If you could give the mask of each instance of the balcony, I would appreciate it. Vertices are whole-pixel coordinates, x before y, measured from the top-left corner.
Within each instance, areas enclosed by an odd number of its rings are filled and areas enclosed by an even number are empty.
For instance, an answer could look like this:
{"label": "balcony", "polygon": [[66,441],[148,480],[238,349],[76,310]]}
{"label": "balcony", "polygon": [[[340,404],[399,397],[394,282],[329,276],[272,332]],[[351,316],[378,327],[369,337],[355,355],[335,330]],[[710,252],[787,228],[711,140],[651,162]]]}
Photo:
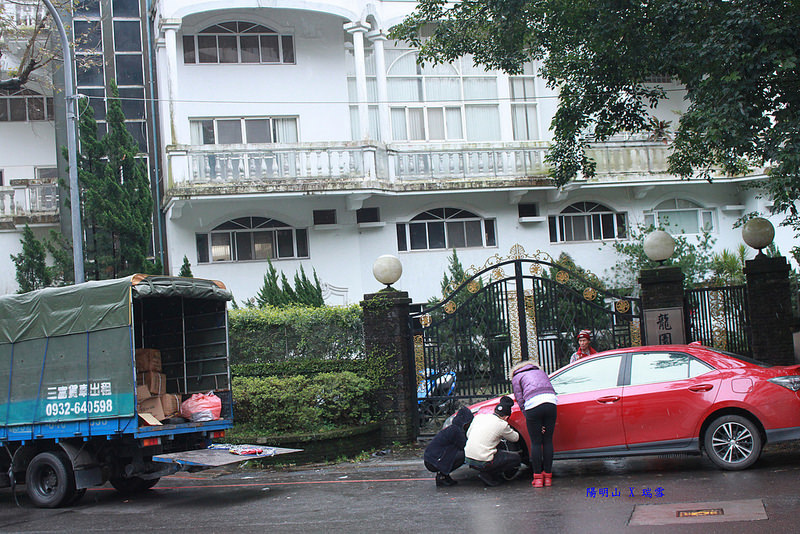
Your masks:
{"label": "balcony", "polygon": [[[166,151],[172,180],[166,196],[245,193],[249,192],[324,191],[372,189],[396,192],[432,190],[548,186],[550,182],[544,158],[548,148],[547,143],[527,142],[505,143],[461,143],[393,144],[343,142],[339,143],[308,143],[285,145],[172,146]],[[666,179],[669,147],[660,143],[636,142],[592,146],[587,153],[598,162],[596,182],[628,180],[632,181]]]}
{"label": "balcony", "polygon": [[0,226],[5,227],[34,223],[54,223],[58,221],[59,213],[59,196],[58,185],[54,183],[30,183],[26,180],[11,180],[12,185],[0,187]]}

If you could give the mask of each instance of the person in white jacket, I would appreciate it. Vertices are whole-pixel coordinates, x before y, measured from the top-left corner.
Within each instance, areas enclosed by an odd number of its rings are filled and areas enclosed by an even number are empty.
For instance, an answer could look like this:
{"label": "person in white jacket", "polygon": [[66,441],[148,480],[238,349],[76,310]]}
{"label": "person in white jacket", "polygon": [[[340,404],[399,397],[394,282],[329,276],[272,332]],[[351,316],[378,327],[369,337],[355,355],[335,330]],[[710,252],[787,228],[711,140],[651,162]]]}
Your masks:
{"label": "person in white jacket", "polygon": [[500,482],[499,474],[511,469],[517,468],[521,461],[518,453],[497,449],[502,438],[512,442],[517,442],[520,436],[508,423],[514,401],[509,396],[503,396],[492,414],[479,414],[474,417],[467,433],[467,443],[464,450],[467,464],[479,471],[479,478],[488,486],[497,486]]}

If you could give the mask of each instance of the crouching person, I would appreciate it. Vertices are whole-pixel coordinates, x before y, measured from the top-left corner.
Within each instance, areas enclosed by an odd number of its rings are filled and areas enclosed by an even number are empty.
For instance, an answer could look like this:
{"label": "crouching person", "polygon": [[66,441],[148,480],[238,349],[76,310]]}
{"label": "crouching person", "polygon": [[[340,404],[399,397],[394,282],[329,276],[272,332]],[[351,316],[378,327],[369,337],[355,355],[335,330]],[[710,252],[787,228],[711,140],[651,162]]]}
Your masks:
{"label": "crouching person", "polygon": [[467,407],[461,407],[455,416],[451,425],[439,431],[426,448],[423,457],[425,467],[430,471],[436,473],[436,486],[452,486],[458,482],[450,477],[450,473],[465,463],[464,448],[467,442],[466,431],[473,419],[473,415]]}
{"label": "crouching person", "polygon": [[496,449],[502,438],[512,442],[517,442],[520,436],[508,423],[514,401],[509,396],[503,396],[492,414],[479,414],[475,416],[467,433],[467,443],[465,449],[466,463],[479,471],[479,477],[487,486],[497,486],[501,481],[500,474],[508,470],[519,467],[521,460],[519,454],[513,452]]}

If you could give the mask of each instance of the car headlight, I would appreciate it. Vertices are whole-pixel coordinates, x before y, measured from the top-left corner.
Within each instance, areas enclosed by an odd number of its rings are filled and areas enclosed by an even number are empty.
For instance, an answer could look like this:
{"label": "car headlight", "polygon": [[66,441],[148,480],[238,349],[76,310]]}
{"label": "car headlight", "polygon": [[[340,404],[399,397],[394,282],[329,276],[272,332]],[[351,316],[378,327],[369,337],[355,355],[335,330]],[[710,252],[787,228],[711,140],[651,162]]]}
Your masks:
{"label": "car headlight", "polygon": [[781,386],[791,390],[796,391],[800,390],[800,376],[796,375],[789,375],[785,376],[777,377],[767,380],[770,382]]}

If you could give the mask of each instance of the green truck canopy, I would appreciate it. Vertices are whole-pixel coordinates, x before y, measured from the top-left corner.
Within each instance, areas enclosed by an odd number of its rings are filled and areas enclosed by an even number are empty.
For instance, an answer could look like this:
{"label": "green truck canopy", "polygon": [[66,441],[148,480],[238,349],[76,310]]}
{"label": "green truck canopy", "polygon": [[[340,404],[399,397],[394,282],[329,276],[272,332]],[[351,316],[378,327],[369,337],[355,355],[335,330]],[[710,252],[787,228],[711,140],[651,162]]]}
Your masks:
{"label": "green truck canopy", "polygon": [[22,294],[9,295],[0,297],[0,344],[108,329],[131,324],[131,300],[155,297],[176,297],[209,299],[227,301],[232,299],[231,292],[220,283],[210,280],[136,274],[125,278],[90,282],[69,286],[43,289]]}

